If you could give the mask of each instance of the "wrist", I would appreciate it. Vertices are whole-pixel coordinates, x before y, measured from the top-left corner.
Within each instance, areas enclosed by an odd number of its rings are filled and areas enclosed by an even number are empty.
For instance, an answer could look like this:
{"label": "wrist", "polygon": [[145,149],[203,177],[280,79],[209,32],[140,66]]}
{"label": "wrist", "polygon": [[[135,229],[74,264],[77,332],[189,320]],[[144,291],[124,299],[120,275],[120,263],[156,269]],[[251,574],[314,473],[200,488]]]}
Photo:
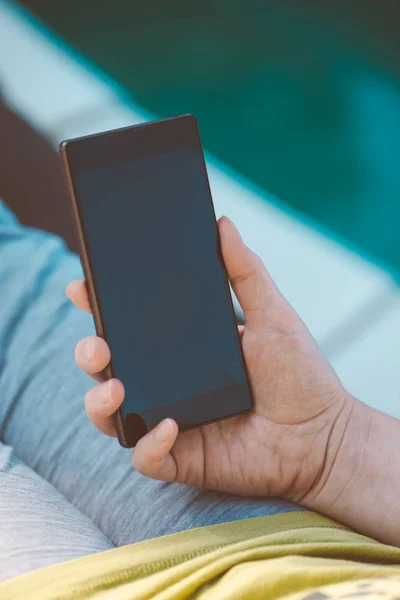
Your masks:
{"label": "wrist", "polygon": [[400,441],[400,422],[362,403],[348,394],[342,411],[333,425],[327,448],[324,464],[321,475],[313,488],[302,501],[303,505],[343,523],[364,534],[389,544],[400,545],[400,506],[398,499],[400,492],[400,463],[399,459]]}
{"label": "wrist", "polygon": [[370,409],[347,392],[342,407],[332,424],[327,443],[323,462],[318,479],[303,499],[302,504],[308,508],[342,521],[341,507],[351,501],[350,497],[353,493],[358,469],[362,463],[369,435],[370,421]]}

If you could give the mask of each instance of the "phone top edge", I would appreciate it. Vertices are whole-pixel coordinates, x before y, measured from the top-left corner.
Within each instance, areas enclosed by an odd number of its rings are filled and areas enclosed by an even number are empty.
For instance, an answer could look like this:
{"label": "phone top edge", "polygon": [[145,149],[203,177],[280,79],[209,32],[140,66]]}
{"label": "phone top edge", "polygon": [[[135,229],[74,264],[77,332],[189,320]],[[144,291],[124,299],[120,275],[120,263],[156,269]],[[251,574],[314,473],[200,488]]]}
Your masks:
{"label": "phone top edge", "polygon": [[69,140],[64,140],[60,142],[58,147],[60,152],[65,151],[67,146],[69,142]]}
{"label": "phone top edge", "polygon": [[69,146],[84,140],[100,137],[104,135],[112,134],[138,128],[145,128],[171,121],[189,118],[195,121],[197,127],[197,119],[192,113],[185,113],[184,114],[172,116],[164,119],[159,119],[135,124],[108,130],[106,130],[73,138],[67,138],[59,143],[59,152],[66,152]]}

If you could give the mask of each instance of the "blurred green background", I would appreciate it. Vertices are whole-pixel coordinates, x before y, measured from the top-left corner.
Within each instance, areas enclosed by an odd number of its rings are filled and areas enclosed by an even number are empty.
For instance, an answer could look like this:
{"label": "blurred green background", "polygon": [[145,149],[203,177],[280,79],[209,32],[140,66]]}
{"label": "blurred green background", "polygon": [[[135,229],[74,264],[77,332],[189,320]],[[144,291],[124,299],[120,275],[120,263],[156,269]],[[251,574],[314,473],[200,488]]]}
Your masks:
{"label": "blurred green background", "polygon": [[276,194],[288,209],[294,208],[326,232],[399,276],[400,272],[400,56],[400,5],[397,1],[343,2],[232,0],[189,2],[181,0],[137,2],[133,0],[117,0],[101,3],[95,0],[77,1],[33,0],[23,3],[49,27],[118,80],[137,102],[162,117],[191,111],[199,118],[204,147],[261,187]]}

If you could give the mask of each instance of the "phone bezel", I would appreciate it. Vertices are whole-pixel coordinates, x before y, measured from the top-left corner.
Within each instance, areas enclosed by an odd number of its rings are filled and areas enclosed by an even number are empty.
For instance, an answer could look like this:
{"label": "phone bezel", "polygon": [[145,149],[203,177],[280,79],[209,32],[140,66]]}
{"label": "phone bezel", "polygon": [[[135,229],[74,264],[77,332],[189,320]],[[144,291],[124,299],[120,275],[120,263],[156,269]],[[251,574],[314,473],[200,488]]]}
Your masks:
{"label": "phone bezel", "polygon": [[[234,326],[241,354],[243,368],[249,393],[249,405],[241,411],[211,419],[200,424],[203,425],[249,411],[253,407],[248,376],[240,339],[235,322],[235,315],[226,270],[223,260],[211,191],[196,118],[192,115],[188,114],[170,118],[113,130],[63,141],[60,145],[60,151],[68,188],[71,206],[79,243],[81,260],[97,335],[107,340],[107,335],[92,267],[91,255],[77,193],[74,178],[75,173],[97,169],[121,163],[140,159],[195,146],[200,148],[214,220],[218,243],[218,255],[226,274],[226,283]],[[125,429],[123,416],[120,409],[113,415],[120,444],[128,448],[132,447]],[[104,372],[104,380],[114,377],[112,359]],[[136,427],[142,427],[142,423],[137,423]],[[135,438],[135,434],[129,437]]]}

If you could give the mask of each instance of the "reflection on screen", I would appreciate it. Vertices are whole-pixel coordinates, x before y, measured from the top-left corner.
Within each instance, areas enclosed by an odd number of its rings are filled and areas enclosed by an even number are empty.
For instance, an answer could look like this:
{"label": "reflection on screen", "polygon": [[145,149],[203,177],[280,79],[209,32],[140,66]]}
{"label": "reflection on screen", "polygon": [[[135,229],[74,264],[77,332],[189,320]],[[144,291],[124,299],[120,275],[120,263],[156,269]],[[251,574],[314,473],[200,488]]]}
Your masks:
{"label": "reflection on screen", "polygon": [[218,258],[216,227],[200,149],[189,148],[174,152],[79,174],[77,181],[77,192],[82,212],[106,333],[111,349],[115,376],[123,381],[126,391],[124,412],[139,412],[200,395],[215,389],[246,383],[224,271]]}

